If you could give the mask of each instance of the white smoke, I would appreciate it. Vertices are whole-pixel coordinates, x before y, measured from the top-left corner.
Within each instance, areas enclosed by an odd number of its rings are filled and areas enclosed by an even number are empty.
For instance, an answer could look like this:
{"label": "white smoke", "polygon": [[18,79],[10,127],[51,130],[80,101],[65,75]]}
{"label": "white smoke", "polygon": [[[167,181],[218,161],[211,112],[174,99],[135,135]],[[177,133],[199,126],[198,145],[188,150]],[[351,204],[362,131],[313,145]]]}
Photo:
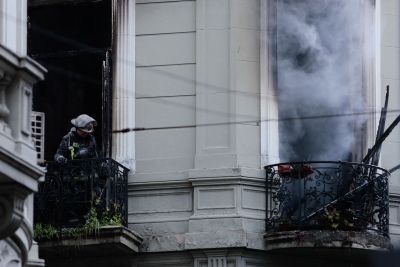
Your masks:
{"label": "white smoke", "polygon": [[349,160],[355,140],[363,122],[360,117],[348,115],[362,112],[365,108],[365,100],[363,96],[363,51],[363,9],[368,1],[360,0],[278,0],[277,13],[277,62],[280,128],[280,156],[282,161],[325,160]]}

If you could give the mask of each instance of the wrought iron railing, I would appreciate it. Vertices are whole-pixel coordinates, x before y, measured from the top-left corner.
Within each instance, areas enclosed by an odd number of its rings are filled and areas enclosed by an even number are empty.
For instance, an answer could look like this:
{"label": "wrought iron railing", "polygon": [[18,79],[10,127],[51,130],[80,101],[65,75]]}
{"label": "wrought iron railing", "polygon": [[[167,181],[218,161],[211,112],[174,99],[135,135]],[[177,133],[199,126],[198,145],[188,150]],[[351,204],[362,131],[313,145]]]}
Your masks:
{"label": "wrought iron railing", "polygon": [[267,193],[266,202],[267,206],[266,231],[278,231],[316,229],[344,230],[357,231],[375,231],[382,235],[388,236],[388,214],[389,208],[388,185],[389,172],[384,169],[375,166],[356,163],[319,161],[321,162],[299,162],[285,163],[265,166],[267,177],[266,189]]}
{"label": "wrought iron railing", "polygon": [[96,159],[89,159],[68,161],[67,164],[60,164],[56,162],[46,162],[47,172],[45,176],[45,181],[39,185],[39,189],[34,198],[34,223],[49,224],[55,227],[71,227],[85,224],[85,216],[91,208],[95,208],[98,214],[104,214],[106,211],[110,217],[117,215],[125,226],[127,225],[127,213],[128,209],[127,196],[127,178],[129,169],[109,158],[100,158]]}

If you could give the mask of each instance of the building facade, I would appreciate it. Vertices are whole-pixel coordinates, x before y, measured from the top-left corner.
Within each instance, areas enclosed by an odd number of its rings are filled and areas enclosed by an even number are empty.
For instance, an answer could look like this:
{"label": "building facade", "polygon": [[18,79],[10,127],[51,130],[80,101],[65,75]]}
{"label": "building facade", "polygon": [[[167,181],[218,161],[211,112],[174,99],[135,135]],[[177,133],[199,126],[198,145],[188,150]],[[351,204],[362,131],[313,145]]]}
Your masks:
{"label": "building facade", "polygon": [[[304,8],[295,1],[136,1],[135,34],[135,93],[127,96],[126,101],[134,101],[135,121],[115,124],[114,129],[133,128],[149,129],[125,134],[122,138],[130,138],[134,144],[135,173],[131,174],[130,203],[130,226],[145,237],[142,249],[150,252],[179,251],[194,259],[194,266],[244,266],[276,264],[276,258],[264,252],[269,248],[264,238],[265,228],[265,174],[263,170],[264,165],[287,161],[280,149],[283,139],[279,121],[280,113],[279,87],[288,76],[276,61],[283,57],[279,50],[288,40],[281,41],[278,35],[285,31],[282,5],[287,4],[287,8]],[[354,61],[358,60],[364,62],[351,71],[354,84],[331,82],[336,86],[343,86],[348,92],[354,86],[361,86],[367,118],[363,129],[364,135],[359,155],[374,143],[380,109],[383,104],[386,85],[392,87],[389,108],[396,111],[396,86],[391,83],[397,79],[396,68],[390,64],[397,62],[395,38],[399,31],[399,24],[391,21],[398,17],[398,1],[355,1],[356,6],[348,7],[353,15],[359,17],[354,30],[359,41],[344,45],[339,49],[350,49]],[[398,246],[397,228],[399,223],[396,188],[398,173],[393,173],[390,179],[390,227],[392,244]],[[396,134],[387,139],[382,148],[382,167],[396,166],[396,162],[388,163],[387,158],[395,160]],[[297,263],[306,259],[295,257],[285,260],[278,257],[277,262]],[[326,77],[322,71],[315,81],[319,86]],[[144,261],[155,262],[157,258],[143,255]],[[391,122],[397,116],[396,112],[388,112]],[[298,27],[298,31],[308,34],[306,27]],[[332,97],[327,95],[317,100],[326,105],[324,99]],[[310,85],[296,80],[296,86]],[[124,54],[119,55],[117,49],[117,58],[130,58]],[[117,79],[114,88],[134,88],[119,86]],[[340,138],[344,143],[343,133],[337,133]],[[324,146],[336,145],[331,141]],[[115,147],[119,147],[117,134]],[[327,21],[331,15],[325,14]],[[318,263],[318,255],[313,255]]]}
{"label": "building facade", "polygon": [[45,69],[36,62],[27,56],[27,1],[17,1],[0,1],[0,8],[1,15],[0,22],[1,27],[0,48],[0,161],[0,266],[44,266],[44,261],[38,258],[38,246],[33,240],[33,193],[37,191],[37,186],[46,169],[37,166],[36,152],[31,134],[32,85],[44,79]]}
{"label": "building facade", "polygon": [[[348,255],[348,247],[321,249],[289,250],[270,245],[266,239],[266,173],[263,166],[289,161],[328,160],[361,162],[363,157],[374,144],[387,87],[391,87],[386,126],[398,116],[400,4],[394,0],[321,1],[317,6],[314,1],[262,0],[227,0],[165,1],[161,0],[65,1],[31,0],[30,4],[31,38],[31,56],[49,70],[49,84],[37,86],[33,110],[46,113],[46,133],[50,139],[46,160],[50,160],[55,145],[51,138],[59,139],[69,126],[62,122],[82,113],[94,114],[101,124],[111,117],[113,134],[110,143],[103,132],[97,134],[103,145],[103,152],[129,168],[129,227],[144,238],[138,252],[131,257],[131,266],[274,266],[294,264],[335,264],[339,261],[346,265],[364,266],[373,262],[366,256],[388,250],[384,247],[352,245]],[[390,243],[399,249],[400,172],[392,172],[389,182],[389,223]],[[101,110],[101,79],[96,74],[107,51],[111,53],[112,112]],[[398,164],[399,140],[397,127],[383,143],[379,165],[389,170]],[[54,96],[50,90],[58,85],[61,97]],[[37,37],[44,28],[46,41]],[[325,123],[332,117],[346,119]],[[93,29],[88,21],[97,21]],[[301,124],[304,120],[312,121],[309,125]],[[46,102],[50,98],[54,100],[53,105]],[[61,79],[66,82],[60,85],[56,82]],[[93,11],[79,13],[87,8]]]}

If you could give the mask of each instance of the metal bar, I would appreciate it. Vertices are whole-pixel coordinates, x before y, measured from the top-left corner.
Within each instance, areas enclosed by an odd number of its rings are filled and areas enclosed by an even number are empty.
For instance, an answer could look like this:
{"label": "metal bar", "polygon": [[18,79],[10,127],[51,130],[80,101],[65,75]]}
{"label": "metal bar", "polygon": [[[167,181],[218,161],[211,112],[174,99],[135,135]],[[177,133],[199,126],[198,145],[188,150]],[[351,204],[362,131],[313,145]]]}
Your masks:
{"label": "metal bar", "polygon": [[125,218],[124,222],[125,226],[128,226],[128,180],[127,178],[128,174],[128,170],[126,169],[125,168],[123,172],[124,174],[125,179],[124,181],[125,201],[124,205],[125,204],[124,214]]}
{"label": "metal bar", "polygon": [[379,139],[364,158],[362,161],[362,163],[366,163],[380,147],[383,142],[397,125],[400,121],[400,114],[382,135]]}
{"label": "metal bar", "polygon": [[91,48],[89,49],[84,49],[74,50],[64,51],[52,52],[37,54],[32,54],[31,57],[36,60],[37,59],[56,58],[64,58],[69,57],[82,55],[97,54],[102,54],[110,48]]}
{"label": "metal bar", "polygon": [[[382,135],[384,131],[386,120],[387,110],[388,106],[389,90],[389,84],[386,89],[386,94],[384,107],[381,110],[381,115],[380,119],[377,133],[375,142],[377,142]],[[373,156],[371,162],[372,165],[378,165],[380,156],[381,146],[379,146],[376,152]]]}
{"label": "metal bar", "polygon": [[265,229],[268,230],[268,212],[269,208],[268,204],[269,205],[268,201],[269,197],[268,182],[268,174],[267,169],[265,166],[264,168],[266,172],[265,187],[266,200],[265,204],[266,202],[266,206],[265,217],[266,215],[265,222]]}
{"label": "metal bar", "polygon": [[323,207],[307,216],[304,220],[310,219],[312,217],[319,213],[325,209],[330,206],[332,206],[340,202],[345,200],[347,197],[351,196],[351,194],[356,192],[362,189],[379,179],[385,176],[385,175],[382,174],[374,179],[367,182],[365,182],[361,185],[350,191],[344,195],[334,200]]}
{"label": "metal bar", "polygon": [[111,76],[110,66],[109,59],[110,61],[109,51],[106,51],[105,58],[103,62],[102,71],[102,146],[103,156],[107,157],[111,157],[111,146],[112,142],[111,137],[112,121],[112,104],[111,87],[110,74]]}
{"label": "metal bar", "polygon": [[400,169],[400,164],[398,165],[397,165],[394,167],[390,169],[389,168],[389,173],[392,173]]}

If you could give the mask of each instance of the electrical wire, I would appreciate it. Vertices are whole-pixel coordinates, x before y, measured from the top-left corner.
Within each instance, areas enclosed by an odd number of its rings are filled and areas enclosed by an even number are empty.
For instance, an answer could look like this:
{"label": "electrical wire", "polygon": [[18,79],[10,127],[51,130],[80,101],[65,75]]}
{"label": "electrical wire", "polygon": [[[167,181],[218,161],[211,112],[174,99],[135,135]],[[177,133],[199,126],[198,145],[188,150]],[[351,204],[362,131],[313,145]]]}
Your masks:
{"label": "electrical wire", "polygon": [[[239,118],[246,118],[249,120],[242,120],[231,122],[212,123],[174,126],[156,127],[142,127],[121,129],[112,131],[112,133],[123,133],[144,131],[189,128],[212,126],[238,124],[246,124],[259,125],[263,122],[270,122],[274,121],[278,122],[287,121],[302,120],[321,119],[341,117],[346,117],[365,116],[371,114],[376,114],[376,111],[369,112],[360,112],[341,114],[307,116],[273,119],[251,119],[255,117],[242,114],[235,114]],[[234,91],[230,91],[226,88],[209,84],[203,83],[175,74],[156,68],[121,58],[116,58],[114,54],[114,61],[117,60],[122,64],[139,68],[144,69],[146,68],[160,75],[164,75],[174,79],[193,84],[196,83],[196,85],[216,93],[220,93],[239,94],[246,97],[256,98],[259,99],[261,95],[260,93],[253,93],[253,94]],[[127,97],[134,97],[138,99],[145,98],[150,98],[155,101],[170,105],[179,106],[183,108],[190,108],[196,112],[213,113],[214,115],[218,115],[228,117],[232,116],[233,114],[224,112],[196,107],[191,105],[179,104],[175,102],[164,99],[166,96],[151,97],[150,95],[146,95],[140,94],[119,88]],[[34,24],[31,26],[37,31],[49,37],[70,45],[76,47],[81,50],[91,50],[95,49],[100,50],[97,48],[91,47],[83,43],[50,31]],[[70,70],[46,63],[46,67],[52,71],[89,82],[98,84],[97,80],[86,77]],[[392,110],[387,113],[399,112],[400,110]],[[286,101],[286,104],[290,104],[290,101],[280,99],[279,101]],[[7,14],[7,18],[10,19],[11,15]],[[22,20],[18,20],[21,23],[26,21]],[[97,51],[94,53],[99,53],[104,51]],[[5,13],[1,13],[2,17]],[[187,96],[194,96],[189,94]]]}
{"label": "electrical wire", "polygon": [[[342,117],[346,117],[365,116],[369,114],[376,114],[375,110],[370,112],[340,114],[328,115],[305,116],[299,117],[294,117],[274,119],[266,119],[254,120],[242,121],[228,122],[214,123],[200,124],[186,125],[176,126],[154,127],[146,127],[128,128],[117,130],[111,131],[114,133],[122,133],[135,132],[157,130],[165,130],[187,128],[191,128],[211,126],[231,125],[236,124],[250,124],[258,126],[263,122],[273,122],[294,121],[299,120],[303,121],[307,120],[324,119]],[[400,110],[394,110],[390,111],[387,111],[387,113],[395,113],[399,114]]]}

